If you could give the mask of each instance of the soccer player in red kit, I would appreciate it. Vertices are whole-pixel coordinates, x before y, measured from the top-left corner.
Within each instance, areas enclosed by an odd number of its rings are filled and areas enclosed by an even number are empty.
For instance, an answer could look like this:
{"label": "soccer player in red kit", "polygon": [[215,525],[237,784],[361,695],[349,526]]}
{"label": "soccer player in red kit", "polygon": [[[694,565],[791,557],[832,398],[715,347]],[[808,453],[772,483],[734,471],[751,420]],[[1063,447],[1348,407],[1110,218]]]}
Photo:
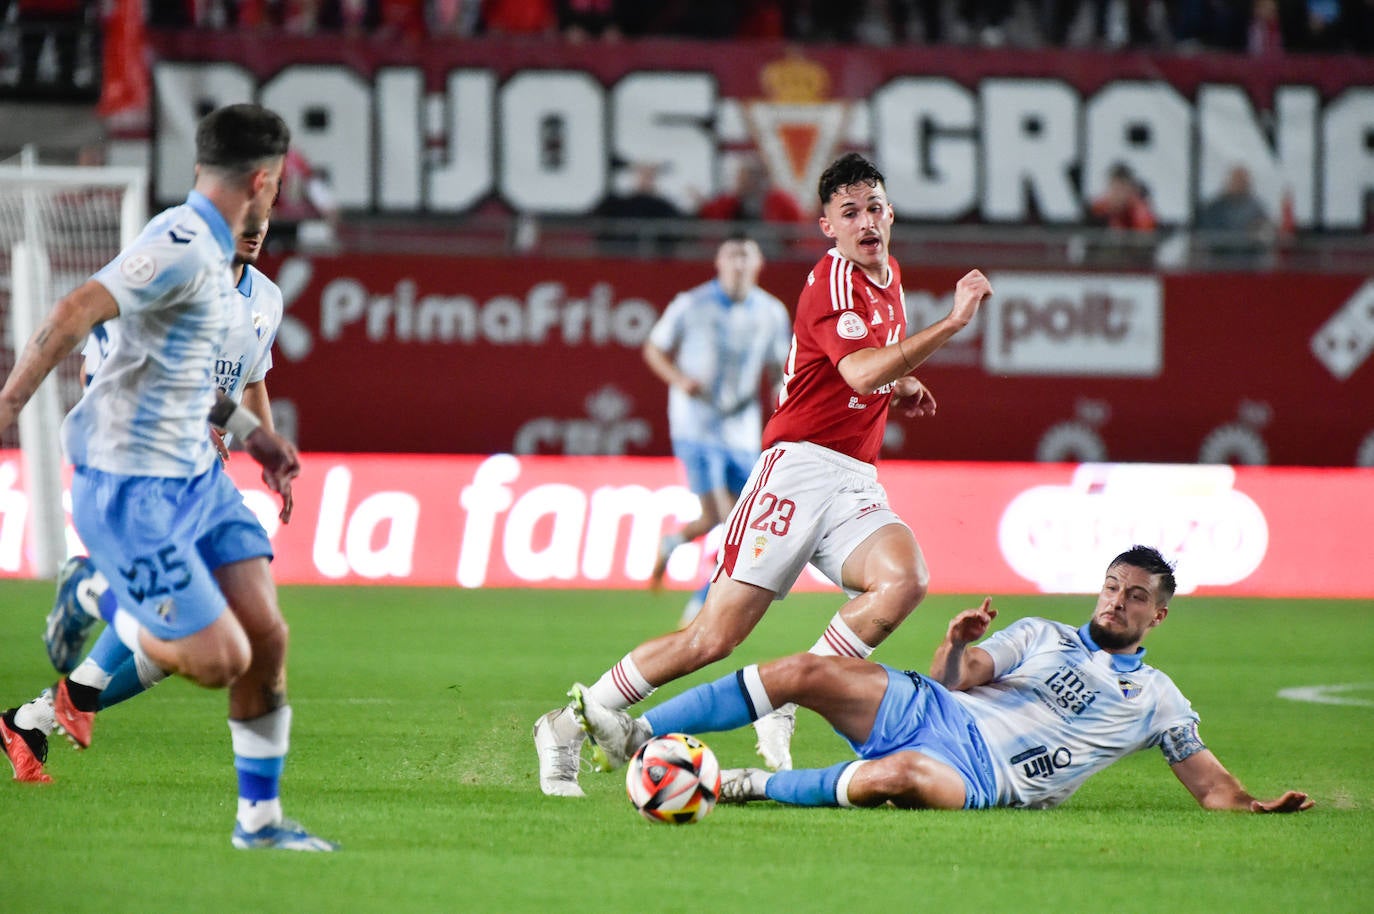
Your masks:
{"label": "soccer player in red kit", "polygon": [[[577,781],[582,743],[581,698],[584,693],[603,706],[622,710],[646,698],[655,688],[725,657],[747,636],[774,600],[784,597],[809,561],[850,596],[810,652],[866,658],[925,597],[929,575],[920,547],[909,528],[889,506],[875,468],[890,406],[912,417],[934,414],[936,400],[911,372],[974,318],[982,301],[993,293],[988,280],[976,269],[958,281],[950,314],[908,337],[900,271],[888,248],[894,216],[880,171],[862,156],[850,153],[834,162],[820,177],[821,231],[836,244],[811,271],[799,300],[779,404],[763,431],[764,450],[726,524],[726,540],[705,604],[690,625],[637,646],[590,686],[573,685],[570,704],[544,714],[533,727],[543,793],[561,796],[583,796]],[[770,768],[789,768],[795,706],[758,708],[759,751]],[[612,757],[598,759],[607,770],[625,760]],[[749,683],[751,696],[765,695],[760,683]],[[593,755],[613,755],[615,746],[600,746]]]}

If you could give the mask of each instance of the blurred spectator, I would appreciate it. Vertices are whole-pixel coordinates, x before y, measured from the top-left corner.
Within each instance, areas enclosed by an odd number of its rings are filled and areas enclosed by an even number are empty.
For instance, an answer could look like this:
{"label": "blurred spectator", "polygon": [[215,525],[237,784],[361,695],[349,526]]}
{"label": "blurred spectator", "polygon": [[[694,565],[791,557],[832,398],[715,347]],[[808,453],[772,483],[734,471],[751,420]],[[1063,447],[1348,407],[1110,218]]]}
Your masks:
{"label": "blurred spectator", "polygon": [[413,44],[423,41],[427,33],[425,17],[425,0],[380,0],[380,7],[379,21],[374,33],[385,40],[394,41],[398,40]]}
{"label": "blurred spectator", "polygon": [[1173,28],[1174,35],[1182,50],[1210,48],[1241,51],[1247,47],[1250,0],[1181,0],[1176,4]]}
{"label": "blurred spectator", "polygon": [[591,39],[618,40],[622,35],[616,0],[557,0],[558,25],[565,39],[575,43]]}
{"label": "blurred spectator", "polygon": [[1111,168],[1107,188],[1091,202],[1090,211],[1093,220],[1109,229],[1108,237],[1089,246],[1086,252],[1093,262],[1101,266],[1129,267],[1146,266],[1153,262],[1153,238],[1156,220],[1144,190],[1124,163],[1118,163]]}
{"label": "blurred spectator", "polygon": [[698,216],[705,219],[784,223],[799,223],[807,220],[807,215],[788,192],[773,185],[764,165],[756,157],[749,157],[740,164],[733,192],[722,194],[703,203],[698,210]]}
{"label": "blurred spectator", "polygon": [[553,0],[482,0],[482,17],[485,30],[490,34],[551,34],[558,28],[558,19]]}
{"label": "blurred spectator", "polygon": [[[591,214],[599,219],[612,220],[667,220],[683,218],[681,211],[658,192],[657,181],[661,166],[654,163],[638,163],[631,166],[632,184],[629,193],[608,195]],[[672,255],[675,239],[670,225],[650,231],[628,230],[623,226],[607,225],[598,232],[598,245],[605,253],[616,254],[651,253],[658,256]]]}
{"label": "blurred spectator", "polygon": [[1304,9],[1303,29],[1298,46],[1309,51],[1329,52],[1341,49],[1343,44],[1341,0],[1305,0]]}
{"label": "blurred spectator", "polygon": [[1146,194],[1127,165],[1119,162],[1110,169],[1107,188],[1091,204],[1090,210],[1093,217],[1110,228],[1123,231],[1153,231],[1156,226],[1156,220]]}
{"label": "blurred spectator", "polygon": [[1220,266],[1252,267],[1261,264],[1275,241],[1276,228],[1263,205],[1253,193],[1251,176],[1246,166],[1236,165],[1231,169],[1222,192],[1199,210],[1195,225],[1204,248]]}
{"label": "blurred spectator", "polygon": [[1265,57],[1282,54],[1284,47],[1277,0],[1254,0],[1251,19],[1248,29],[1247,50],[1250,55],[1256,57]]}
{"label": "blurred spectator", "polygon": [[277,200],[273,208],[271,237],[285,246],[328,247],[334,243],[340,212],[327,174],[316,168],[293,146],[286,155]]}

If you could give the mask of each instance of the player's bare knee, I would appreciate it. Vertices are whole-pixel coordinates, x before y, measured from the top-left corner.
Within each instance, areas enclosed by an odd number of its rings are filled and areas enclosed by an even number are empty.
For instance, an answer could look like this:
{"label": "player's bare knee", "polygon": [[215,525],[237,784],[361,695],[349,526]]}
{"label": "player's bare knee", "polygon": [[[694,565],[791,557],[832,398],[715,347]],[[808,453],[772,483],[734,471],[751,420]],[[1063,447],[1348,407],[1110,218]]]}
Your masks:
{"label": "player's bare knee", "polygon": [[709,626],[695,626],[682,631],[688,636],[683,639],[683,650],[689,657],[697,669],[729,656],[741,640],[732,633],[723,631]]}

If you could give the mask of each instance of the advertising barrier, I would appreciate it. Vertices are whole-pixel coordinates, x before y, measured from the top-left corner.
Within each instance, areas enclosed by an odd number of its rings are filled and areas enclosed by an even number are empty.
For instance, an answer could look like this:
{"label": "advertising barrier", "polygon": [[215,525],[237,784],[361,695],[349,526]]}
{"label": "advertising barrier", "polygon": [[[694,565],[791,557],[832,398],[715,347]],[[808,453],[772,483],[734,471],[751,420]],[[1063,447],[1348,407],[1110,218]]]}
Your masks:
{"label": "advertising barrier", "polygon": [[[1374,467],[1374,282],[1355,277],[1288,274],[1209,274],[1029,273],[989,270],[995,292],[976,320],[916,372],[937,397],[936,417],[890,423],[885,457],[927,460],[1220,463]],[[264,263],[283,289],[287,306],[269,382],[275,404],[293,407],[295,440],[309,450],[363,452],[669,455],[665,388],[642,361],[641,347],[658,315],[677,292],[713,278],[711,265],[670,261],[638,262],[524,257],[515,271],[507,261],[455,256],[379,255],[368,257],[299,255]],[[955,282],[968,266],[913,270],[903,274],[909,326],[924,327],[947,314]],[[765,270],[761,285],[793,307],[809,267],[774,263]]]}
{"label": "advertising barrier", "polygon": [[[1180,592],[1245,596],[1374,598],[1369,522],[1374,515],[1374,470],[1123,464],[1015,464],[888,461],[878,471],[895,509],[909,522],[926,552],[935,593],[1095,593],[1103,566],[1114,554],[1137,542],[1155,545],[1176,563]],[[644,588],[661,532],[695,515],[697,502],[683,485],[679,464],[668,458],[565,458],[530,456],[413,456],[307,453],[295,489],[295,514],[289,526],[277,522],[277,498],[264,490],[252,459],[236,453],[228,469],[271,536],[276,550],[274,573],[279,583],[429,585],[464,587]],[[30,577],[32,566],[20,453],[0,450],[0,577]],[[710,566],[710,546],[695,543],[679,548],[668,568],[669,585],[694,589]],[[798,589],[834,591],[833,586],[808,570]],[[69,549],[81,552],[80,540],[69,531]]]}

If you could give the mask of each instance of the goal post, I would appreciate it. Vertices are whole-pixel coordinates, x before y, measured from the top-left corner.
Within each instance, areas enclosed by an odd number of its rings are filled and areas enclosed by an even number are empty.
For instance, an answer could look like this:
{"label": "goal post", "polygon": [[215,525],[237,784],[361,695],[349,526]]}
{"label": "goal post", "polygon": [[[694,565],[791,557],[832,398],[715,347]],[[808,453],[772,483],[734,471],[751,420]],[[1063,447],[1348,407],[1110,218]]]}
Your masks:
{"label": "goal post", "polygon": [[[148,174],[138,167],[38,166],[27,149],[18,162],[0,162],[0,317],[4,337],[0,349],[0,377],[7,377],[21,351],[56,301],[80,285],[135,239],[147,220]],[[16,429],[0,433],[0,447],[22,451],[28,549],[25,563],[32,577],[52,577],[68,553],[59,428],[63,417],[81,395],[81,360],[75,351],[47,378],[20,414]],[[20,520],[9,516],[2,520],[11,527]]]}

